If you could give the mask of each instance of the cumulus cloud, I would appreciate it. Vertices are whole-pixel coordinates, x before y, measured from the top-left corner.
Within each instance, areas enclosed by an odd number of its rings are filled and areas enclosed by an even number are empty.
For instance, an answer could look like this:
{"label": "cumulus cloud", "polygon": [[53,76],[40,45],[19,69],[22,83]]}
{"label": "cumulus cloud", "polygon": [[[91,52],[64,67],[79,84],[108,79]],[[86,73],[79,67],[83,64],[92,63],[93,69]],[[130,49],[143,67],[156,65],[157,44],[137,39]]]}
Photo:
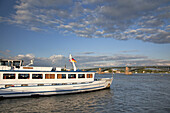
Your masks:
{"label": "cumulus cloud", "polygon": [[0,17],[0,22],[8,22],[13,24],[17,24],[23,26],[28,29],[35,31],[47,31],[47,27],[49,29],[59,30],[64,33],[68,32],[73,33],[80,37],[95,38],[113,38],[118,40],[122,40],[135,39],[144,41],[149,42],[161,44],[164,43],[170,43],[170,39],[169,28],[166,26],[169,26],[170,13],[169,0],[136,0],[138,1],[130,0],[85,0],[81,1],[71,0],[35,0],[37,1],[31,0],[19,0],[14,7],[16,11],[11,17]]}

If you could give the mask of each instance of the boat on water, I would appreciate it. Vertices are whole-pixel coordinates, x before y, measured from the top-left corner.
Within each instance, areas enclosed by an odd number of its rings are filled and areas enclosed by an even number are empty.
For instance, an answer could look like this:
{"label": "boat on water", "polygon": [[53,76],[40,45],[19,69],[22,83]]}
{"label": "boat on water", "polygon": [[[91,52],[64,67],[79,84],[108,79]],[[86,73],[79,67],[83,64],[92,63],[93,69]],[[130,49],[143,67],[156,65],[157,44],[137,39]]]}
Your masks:
{"label": "boat on water", "polygon": [[17,97],[31,96],[52,95],[63,94],[76,93],[92,91],[108,88],[109,88],[112,83],[113,77],[111,78],[107,78],[95,79],[95,72],[89,71],[78,71],[76,70],[75,59],[70,54],[70,58],[69,56],[70,61],[73,65],[74,70],[72,71],[61,71],[61,68],[57,67],[53,68],[54,67],[39,67],[29,66],[33,64],[33,60],[29,65],[23,66],[23,61],[21,60],[9,60],[1,59],[0,62],[0,97],[4,98]]}

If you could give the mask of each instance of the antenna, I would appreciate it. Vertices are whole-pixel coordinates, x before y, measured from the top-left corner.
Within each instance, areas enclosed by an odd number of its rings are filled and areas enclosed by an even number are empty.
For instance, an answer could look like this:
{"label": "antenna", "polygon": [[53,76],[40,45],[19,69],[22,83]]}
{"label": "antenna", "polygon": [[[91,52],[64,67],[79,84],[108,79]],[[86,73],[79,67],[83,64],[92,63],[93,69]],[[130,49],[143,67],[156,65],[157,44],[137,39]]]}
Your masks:
{"label": "antenna", "polygon": [[74,70],[75,71],[76,71],[76,67],[75,62],[76,62],[73,58],[71,54],[70,53],[69,58],[71,63],[72,63]]}

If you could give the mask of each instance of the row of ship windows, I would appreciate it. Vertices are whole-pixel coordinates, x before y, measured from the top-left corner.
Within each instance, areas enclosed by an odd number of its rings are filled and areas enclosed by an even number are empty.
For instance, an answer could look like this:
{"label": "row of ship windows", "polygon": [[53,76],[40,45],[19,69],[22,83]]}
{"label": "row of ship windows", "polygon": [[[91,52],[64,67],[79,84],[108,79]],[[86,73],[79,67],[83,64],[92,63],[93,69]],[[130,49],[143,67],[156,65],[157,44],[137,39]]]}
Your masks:
{"label": "row of ship windows", "polygon": [[[14,74],[3,74],[3,79],[15,79],[16,77],[16,75]],[[18,79],[30,79],[30,74],[18,74]],[[32,74],[32,79],[43,79],[43,74]],[[45,74],[45,79],[55,79],[55,74]],[[66,79],[66,74],[57,74],[57,79]],[[76,78],[76,74],[68,74],[68,79],[75,79]],[[78,78],[85,78],[85,74],[78,74]],[[87,78],[93,78],[93,74],[87,74]]]}

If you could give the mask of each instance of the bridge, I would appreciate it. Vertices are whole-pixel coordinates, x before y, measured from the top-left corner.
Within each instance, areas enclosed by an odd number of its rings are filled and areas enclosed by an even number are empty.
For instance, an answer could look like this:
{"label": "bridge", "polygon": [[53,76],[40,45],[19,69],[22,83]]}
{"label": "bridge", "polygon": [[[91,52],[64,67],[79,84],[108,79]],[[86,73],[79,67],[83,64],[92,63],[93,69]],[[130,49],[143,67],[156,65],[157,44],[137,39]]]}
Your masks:
{"label": "bridge", "polygon": [[[132,72],[133,70],[133,72],[136,71],[149,69],[147,70],[156,70],[169,72],[170,70],[170,66],[119,66],[121,67],[117,66],[116,66],[114,67],[100,67],[100,71],[103,72],[105,71],[114,69],[115,70],[125,70],[126,68],[127,67],[130,69],[128,70]],[[99,71],[99,68],[92,68],[90,69],[84,69],[87,71]]]}

